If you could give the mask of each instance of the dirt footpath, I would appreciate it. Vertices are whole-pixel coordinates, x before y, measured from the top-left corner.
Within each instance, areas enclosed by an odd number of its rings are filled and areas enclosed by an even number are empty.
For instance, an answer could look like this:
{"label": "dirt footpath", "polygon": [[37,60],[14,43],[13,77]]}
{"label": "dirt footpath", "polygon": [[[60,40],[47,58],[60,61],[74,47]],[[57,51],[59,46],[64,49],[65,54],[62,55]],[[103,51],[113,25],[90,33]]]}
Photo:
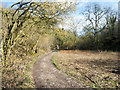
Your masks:
{"label": "dirt footpath", "polygon": [[51,61],[51,56],[55,54],[57,52],[53,52],[37,60],[33,67],[33,77],[35,82],[36,88],[84,88],[88,87],[84,85],[83,84],[78,82],[75,80],[74,80],[62,72],[57,69],[53,64]]}

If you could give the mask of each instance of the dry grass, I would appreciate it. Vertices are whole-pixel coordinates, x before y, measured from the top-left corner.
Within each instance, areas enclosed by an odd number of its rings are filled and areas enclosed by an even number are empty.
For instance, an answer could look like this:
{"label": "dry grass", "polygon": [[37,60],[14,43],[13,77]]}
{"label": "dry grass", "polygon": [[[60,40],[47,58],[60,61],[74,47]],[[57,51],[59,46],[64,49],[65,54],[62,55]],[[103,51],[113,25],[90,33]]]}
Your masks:
{"label": "dry grass", "polygon": [[3,66],[2,69],[2,87],[5,88],[35,88],[34,81],[32,75],[32,69],[33,65],[37,59],[46,54],[47,52],[40,50],[42,51],[38,51],[40,52],[34,55],[29,55],[20,57],[15,55],[11,54],[7,61],[8,65],[7,66]]}
{"label": "dry grass", "polygon": [[74,51],[71,50],[67,51],[61,51],[55,54],[54,59],[55,64],[56,62],[57,67],[61,68],[62,71],[75,78],[80,82],[84,83],[85,84],[93,87],[108,88],[115,88],[119,86],[120,82],[120,80],[118,80],[118,75],[120,75],[119,62],[120,62],[119,55],[120,53],[116,52],[104,52],[88,51],[82,51],[76,50]]}

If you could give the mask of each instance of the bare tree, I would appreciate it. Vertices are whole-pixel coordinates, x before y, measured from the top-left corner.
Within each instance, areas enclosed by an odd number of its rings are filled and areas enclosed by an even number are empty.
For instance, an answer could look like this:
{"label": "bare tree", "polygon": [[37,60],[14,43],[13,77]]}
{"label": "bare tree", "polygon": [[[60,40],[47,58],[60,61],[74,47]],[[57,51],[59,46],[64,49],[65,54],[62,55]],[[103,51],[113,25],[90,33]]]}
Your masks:
{"label": "bare tree", "polygon": [[110,8],[101,8],[99,4],[94,4],[90,6],[89,4],[86,8],[86,11],[83,13],[86,17],[86,21],[88,22],[87,26],[84,27],[84,28],[87,32],[91,32],[93,34],[95,42],[94,42],[96,46],[97,42],[97,34],[106,28],[106,21],[105,17],[106,17],[110,10]]}

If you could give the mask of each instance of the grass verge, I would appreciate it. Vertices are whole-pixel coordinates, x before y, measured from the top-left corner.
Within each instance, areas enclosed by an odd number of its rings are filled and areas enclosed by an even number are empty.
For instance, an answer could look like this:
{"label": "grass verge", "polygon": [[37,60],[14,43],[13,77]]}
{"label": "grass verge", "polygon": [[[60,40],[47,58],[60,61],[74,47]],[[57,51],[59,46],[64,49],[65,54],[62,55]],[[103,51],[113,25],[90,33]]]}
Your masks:
{"label": "grass verge", "polygon": [[58,69],[62,71],[62,70],[55,61],[54,58],[54,54],[52,57],[52,62],[57,68]]}
{"label": "grass verge", "polygon": [[43,56],[44,55],[48,54],[50,52],[48,51],[42,51],[42,50],[38,53],[33,55],[29,55],[21,57],[15,56],[17,55],[12,55],[10,56],[8,61],[6,62],[10,65],[6,66],[3,66],[2,69],[2,87],[5,88],[35,88],[34,81],[32,75],[32,71],[33,65],[38,59],[39,58]]}

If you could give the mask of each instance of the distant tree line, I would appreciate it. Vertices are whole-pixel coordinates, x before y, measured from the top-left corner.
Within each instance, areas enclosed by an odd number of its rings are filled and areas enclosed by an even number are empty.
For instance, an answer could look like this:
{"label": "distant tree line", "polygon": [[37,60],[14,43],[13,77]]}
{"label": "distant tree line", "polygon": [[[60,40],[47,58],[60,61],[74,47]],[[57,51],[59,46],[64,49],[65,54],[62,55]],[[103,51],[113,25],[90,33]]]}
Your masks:
{"label": "distant tree line", "polygon": [[[92,5],[92,8],[89,6],[85,12],[82,14],[86,16],[86,21],[90,22],[83,29],[85,34],[79,37],[76,30],[77,26],[74,22],[71,26],[73,27],[68,30],[59,27],[59,23],[60,24],[64,23],[64,16],[66,16],[71,13],[75,11],[77,3],[61,2],[26,2],[23,0],[21,1],[16,3],[11,6],[11,8],[2,8],[2,42],[2,60],[3,68],[2,72],[3,76],[3,87],[15,87],[12,85],[22,85],[21,81],[27,80],[23,78],[22,74],[24,74],[22,71],[26,69],[26,65],[30,62],[28,57],[30,56],[34,56],[36,53],[40,53],[42,51],[48,51],[57,49],[64,50],[74,49],[87,50],[107,50],[120,51],[120,32],[118,28],[120,23],[118,20],[117,14],[109,8],[101,8],[98,4]],[[14,76],[10,78],[9,79],[5,77],[9,75]],[[14,75],[12,74],[17,73]],[[17,76],[22,75],[19,77]]]}
{"label": "distant tree line", "polygon": [[120,40],[119,36],[120,36],[118,25],[119,27],[118,17],[116,12],[111,10],[110,8],[101,8],[100,5],[96,4],[95,4],[91,6],[88,6],[86,12],[84,12],[84,14],[87,18],[86,17],[86,21],[89,21],[89,24],[86,26],[84,28],[85,35],[81,36],[80,40],[81,39],[83,39],[82,42],[84,43],[78,42],[79,49],[83,49],[100,50],[108,50],[119,51],[120,49],[120,44],[119,46]]}
{"label": "distant tree line", "polygon": [[[73,24],[73,28],[71,30],[67,30],[71,33],[67,33],[68,37],[71,38],[70,41],[72,43],[66,44],[68,45],[66,46],[70,48],[66,48],[65,47],[63,43],[63,42],[65,43],[69,41],[69,39],[63,35],[67,32],[68,31],[65,31],[61,34],[58,35],[60,40],[58,41],[61,48],[62,49],[72,49],[89,50],[105,50],[120,51],[120,37],[119,24],[117,12],[113,11],[110,7],[103,8],[98,4],[92,4],[87,6],[85,11],[82,13],[86,18],[86,22],[88,22],[89,23],[85,26],[84,27],[83,32],[86,34],[79,36],[78,36],[76,31],[77,25],[76,26],[74,22]],[[62,38],[62,34],[64,39],[64,40],[60,38]],[[68,46],[72,45],[71,46],[71,47]],[[66,40],[68,41],[65,41]]]}

